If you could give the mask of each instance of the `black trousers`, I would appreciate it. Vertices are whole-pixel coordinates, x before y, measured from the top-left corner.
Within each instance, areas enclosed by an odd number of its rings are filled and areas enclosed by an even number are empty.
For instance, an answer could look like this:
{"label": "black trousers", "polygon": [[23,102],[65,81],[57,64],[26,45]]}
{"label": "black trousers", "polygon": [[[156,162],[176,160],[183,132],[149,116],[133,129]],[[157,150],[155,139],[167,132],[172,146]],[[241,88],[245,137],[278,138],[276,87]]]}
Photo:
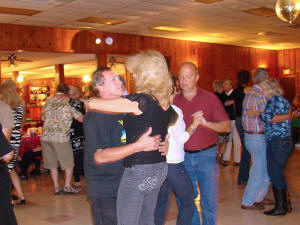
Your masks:
{"label": "black trousers", "polygon": [[29,167],[33,161],[35,165],[35,169],[38,170],[40,167],[40,159],[37,159],[37,157],[42,157],[42,151],[38,151],[34,152],[32,151],[28,151],[23,155],[22,159],[19,163],[20,168],[21,170],[21,174],[26,175]]}
{"label": "black trousers", "polygon": [[0,224],[3,225],[17,225],[17,223],[15,215],[13,210],[13,206],[11,204],[11,182],[7,167],[2,165],[0,165]]}
{"label": "black trousers", "polygon": [[74,161],[74,166],[73,173],[75,182],[80,182],[80,175],[83,175],[84,174],[83,163],[84,152],[82,151],[75,151],[74,153],[73,151]]}
{"label": "black trousers", "polygon": [[112,198],[106,197],[92,197],[90,199],[94,225],[117,225],[117,221],[116,206],[117,197],[110,197]]}

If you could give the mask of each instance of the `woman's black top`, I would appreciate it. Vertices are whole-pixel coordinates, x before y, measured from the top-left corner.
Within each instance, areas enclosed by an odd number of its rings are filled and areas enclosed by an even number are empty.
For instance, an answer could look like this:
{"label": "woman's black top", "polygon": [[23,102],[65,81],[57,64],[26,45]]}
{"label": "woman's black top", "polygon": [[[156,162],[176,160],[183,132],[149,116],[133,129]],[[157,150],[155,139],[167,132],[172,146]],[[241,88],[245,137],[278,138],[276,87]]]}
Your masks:
{"label": "woman's black top", "polygon": [[[70,141],[74,153],[83,152],[84,148],[85,142],[83,127],[83,123],[80,122],[73,118],[73,120],[70,129]],[[84,103],[84,102],[73,99],[70,99],[69,104],[78,111],[82,113],[83,114],[85,114]]]}
{"label": "woman's black top", "polygon": [[[10,145],[5,137],[5,136],[2,131],[2,126],[0,123],[0,157],[1,157],[7,154],[12,150]],[[1,159],[0,161],[0,169],[5,168],[6,168],[7,171],[7,166]]]}
{"label": "woman's black top", "polygon": [[235,103],[235,116],[237,117],[241,117],[242,115],[242,111],[244,96],[245,98],[244,88],[243,86],[239,86],[233,91],[232,95]]}
{"label": "woman's black top", "polygon": [[[124,127],[126,131],[126,140],[127,144],[133,143],[150,127],[152,127],[152,132],[150,136],[153,136],[159,134],[161,135],[161,139],[164,140],[167,133],[168,125],[177,115],[171,106],[166,112],[159,105],[157,100],[153,97],[149,95],[140,93],[142,94],[133,94],[126,96],[127,99],[138,102],[140,111],[144,112],[140,115],[135,115],[127,114],[124,119]],[[152,164],[161,162],[166,161],[166,157],[161,155],[160,151],[151,151],[147,152],[139,152],[132,155],[126,158],[124,162],[125,167],[130,167],[135,164]]]}

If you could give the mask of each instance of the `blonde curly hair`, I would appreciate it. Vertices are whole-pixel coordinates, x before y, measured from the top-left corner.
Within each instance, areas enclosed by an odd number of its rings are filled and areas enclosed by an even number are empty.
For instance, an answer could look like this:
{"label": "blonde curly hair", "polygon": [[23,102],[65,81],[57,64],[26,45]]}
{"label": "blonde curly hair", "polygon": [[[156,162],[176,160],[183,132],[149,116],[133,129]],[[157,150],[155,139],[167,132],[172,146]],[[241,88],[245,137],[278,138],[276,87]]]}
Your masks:
{"label": "blonde curly hair", "polygon": [[136,92],[139,93],[145,93],[154,96],[159,102],[162,107],[169,107],[169,98],[172,92],[173,88],[173,82],[170,74],[168,68],[166,61],[163,55],[157,51],[153,50],[147,50],[139,53],[133,56],[128,57],[125,63],[126,68],[129,72],[133,73],[135,82]]}
{"label": "blonde curly hair", "polygon": [[8,83],[4,83],[4,84],[0,86],[0,100],[4,101],[13,109],[20,105],[24,105],[24,101],[23,100],[18,94],[15,89],[15,86],[10,82]]}

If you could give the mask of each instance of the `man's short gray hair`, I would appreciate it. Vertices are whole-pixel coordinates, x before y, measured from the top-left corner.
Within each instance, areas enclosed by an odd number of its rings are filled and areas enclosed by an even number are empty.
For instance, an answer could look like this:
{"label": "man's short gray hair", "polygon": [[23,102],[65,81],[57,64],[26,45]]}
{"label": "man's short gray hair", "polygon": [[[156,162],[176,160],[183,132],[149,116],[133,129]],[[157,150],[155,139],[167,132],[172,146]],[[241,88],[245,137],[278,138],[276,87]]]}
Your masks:
{"label": "man's short gray hair", "polygon": [[252,79],[254,84],[259,84],[265,80],[269,78],[268,70],[264,68],[258,68],[255,73],[253,77],[253,79]]}
{"label": "man's short gray hair", "polygon": [[92,80],[92,87],[94,92],[98,93],[97,89],[97,85],[103,85],[104,83],[104,81],[103,72],[112,70],[108,67],[101,67],[99,68],[93,73]]}

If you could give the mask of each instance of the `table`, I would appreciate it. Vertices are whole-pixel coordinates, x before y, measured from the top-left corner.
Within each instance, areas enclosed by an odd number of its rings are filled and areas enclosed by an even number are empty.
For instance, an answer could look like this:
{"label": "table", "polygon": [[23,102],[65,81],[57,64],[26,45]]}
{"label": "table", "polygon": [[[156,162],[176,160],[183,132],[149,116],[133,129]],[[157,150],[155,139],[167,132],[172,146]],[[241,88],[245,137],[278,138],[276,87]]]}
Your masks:
{"label": "table", "polygon": [[41,145],[40,140],[40,136],[22,136],[21,139],[21,143],[19,152],[19,156],[23,156],[24,153],[28,151],[30,151],[35,148]]}

